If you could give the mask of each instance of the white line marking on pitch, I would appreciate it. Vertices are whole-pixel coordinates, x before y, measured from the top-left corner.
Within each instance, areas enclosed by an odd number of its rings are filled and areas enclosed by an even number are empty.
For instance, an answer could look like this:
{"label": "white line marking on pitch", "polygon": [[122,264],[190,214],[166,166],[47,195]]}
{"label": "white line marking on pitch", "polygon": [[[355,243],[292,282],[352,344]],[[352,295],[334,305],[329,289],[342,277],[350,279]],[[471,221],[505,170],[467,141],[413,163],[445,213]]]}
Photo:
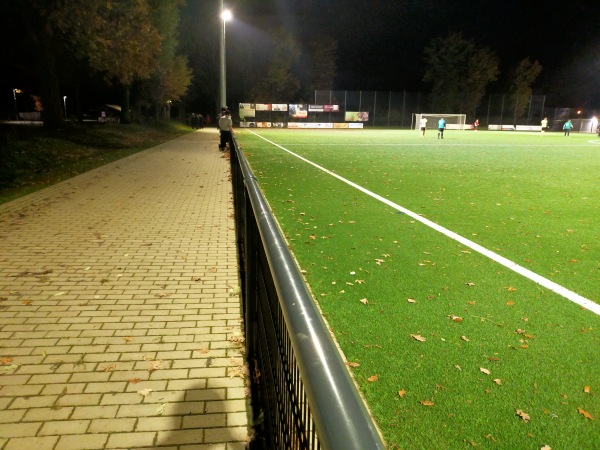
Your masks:
{"label": "white line marking on pitch", "polygon": [[517,273],[575,303],[593,312],[600,316],[600,305],[572,291],[525,268],[502,256],[431,221],[347,179],[297,154],[274,142],[252,131],[250,132],[256,136],[320,170],[397,210],[452,239]]}

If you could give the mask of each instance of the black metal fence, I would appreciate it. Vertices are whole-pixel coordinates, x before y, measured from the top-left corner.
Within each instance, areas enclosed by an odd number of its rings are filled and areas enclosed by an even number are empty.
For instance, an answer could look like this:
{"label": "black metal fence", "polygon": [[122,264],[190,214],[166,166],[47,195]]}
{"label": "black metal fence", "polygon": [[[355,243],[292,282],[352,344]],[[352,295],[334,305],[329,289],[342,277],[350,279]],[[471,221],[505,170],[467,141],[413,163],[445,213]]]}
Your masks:
{"label": "black metal fence", "polygon": [[230,152],[239,256],[247,359],[249,364],[252,390],[251,404],[256,436],[251,447],[257,449],[281,449],[368,450],[385,449],[384,444],[352,380],[333,340],[292,257],[255,178],[234,137],[235,148]]}

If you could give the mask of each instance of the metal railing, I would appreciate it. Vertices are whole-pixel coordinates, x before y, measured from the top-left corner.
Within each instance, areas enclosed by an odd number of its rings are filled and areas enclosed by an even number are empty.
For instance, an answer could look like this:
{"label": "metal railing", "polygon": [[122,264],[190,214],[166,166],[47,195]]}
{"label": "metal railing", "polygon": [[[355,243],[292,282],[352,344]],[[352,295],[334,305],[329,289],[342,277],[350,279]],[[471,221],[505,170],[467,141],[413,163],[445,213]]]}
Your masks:
{"label": "metal railing", "polygon": [[251,447],[271,450],[288,449],[359,450],[384,449],[385,445],[350,375],[292,256],[253,174],[234,136],[234,149],[230,151],[241,281],[247,359],[250,367],[252,413],[256,436]]}

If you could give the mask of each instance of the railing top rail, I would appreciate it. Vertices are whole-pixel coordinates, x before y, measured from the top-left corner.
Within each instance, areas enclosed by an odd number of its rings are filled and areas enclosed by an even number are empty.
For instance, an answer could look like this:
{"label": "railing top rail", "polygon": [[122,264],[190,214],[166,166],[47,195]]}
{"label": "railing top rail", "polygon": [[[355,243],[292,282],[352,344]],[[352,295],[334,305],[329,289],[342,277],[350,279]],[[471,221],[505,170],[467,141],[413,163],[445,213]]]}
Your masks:
{"label": "railing top rail", "polygon": [[319,442],[323,449],[367,450],[386,449],[383,441],[345,365],[322,317],[313,300],[253,174],[234,137],[236,155],[243,174],[246,190],[256,217],[259,231],[263,242],[290,337],[317,432]]}

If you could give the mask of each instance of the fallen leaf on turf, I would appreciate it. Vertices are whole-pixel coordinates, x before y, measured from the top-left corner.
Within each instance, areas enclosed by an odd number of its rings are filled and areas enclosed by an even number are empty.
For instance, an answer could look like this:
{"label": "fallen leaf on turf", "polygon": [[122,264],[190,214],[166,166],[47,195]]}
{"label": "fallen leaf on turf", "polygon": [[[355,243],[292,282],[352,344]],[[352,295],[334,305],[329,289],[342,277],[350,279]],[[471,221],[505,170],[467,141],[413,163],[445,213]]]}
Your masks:
{"label": "fallen leaf on turf", "polygon": [[488,369],[484,368],[480,368],[480,370],[481,372],[487,374],[488,376],[491,372]]}
{"label": "fallen leaf on turf", "polygon": [[590,393],[591,391],[591,387],[589,386],[585,386],[583,390],[584,393]]}
{"label": "fallen leaf on turf", "polygon": [[525,422],[531,421],[530,420],[530,416],[528,414],[521,410],[516,410],[516,414]]}
{"label": "fallen leaf on turf", "polygon": [[544,445],[544,446],[539,449],[541,450],[552,450],[550,446],[546,445]]}
{"label": "fallen leaf on turf", "polygon": [[495,379],[492,381],[498,385],[502,385],[502,383],[501,379]]}
{"label": "fallen leaf on turf", "polygon": [[466,336],[462,335],[464,336],[461,336],[461,340],[466,341],[464,342],[469,342],[469,340]]}
{"label": "fallen leaf on turf", "polygon": [[590,420],[594,420],[594,418],[590,413],[586,411],[581,408],[578,408],[578,413],[584,416],[585,417]]}
{"label": "fallen leaf on turf", "polygon": [[364,298],[360,300],[361,303],[365,305],[368,304],[368,300],[365,298]]}
{"label": "fallen leaf on turf", "polygon": [[374,382],[378,380],[378,374],[374,374],[376,375],[373,375],[367,379],[367,381],[372,382]]}
{"label": "fallen leaf on turf", "polygon": [[426,340],[427,339],[420,335],[410,334],[411,337],[416,340],[421,342],[425,342]]}
{"label": "fallen leaf on turf", "polygon": [[462,371],[462,368],[458,365],[454,365],[454,366],[457,370]]}
{"label": "fallen leaf on turf", "polygon": [[416,300],[411,298],[409,298],[408,297],[407,302],[412,303],[416,303]]}
{"label": "fallen leaf on turf", "polygon": [[522,329],[518,329],[514,331],[518,334],[524,334],[526,331]]}
{"label": "fallen leaf on turf", "polygon": [[450,315],[449,318],[453,321],[459,323],[463,321],[464,320],[460,317],[455,315]]}
{"label": "fallen leaf on turf", "polygon": [[516,303],[513,301],[507,301],[506,304],[508,306],[512,306]]}
{"label": "fallen leaf on turf", "polygon": [[349,361],[345,363],[347,364],[345,365],[349,365],[347,366],[355,368],[360,366],[360,364],[355,362],[351,362]]}
{"label": "fallen leaf on turf", "polygon": [[405,389],[401,389],[403,390],[398,391],[398,395],[402,398],[404,398],[406,394],[406,393]]}
{"label": "fallen leaf on turf", "polygon": [[475,286],[475,283],[469,282],[467,282],[466,285],[470,287]]}
{"label": "fallen leaf on turf", "polygon": [[511,286],[510,286],[506,288],[508,292],[513,292],[517,290],[517,289]]}
{"label": "fallen leaf on turf", "polygon": [[147,389],[143,389],[136,392],[144,397],[148,395],[152,392],[152,389],[148,388]]}
{"label": "fallen leaf on turf", "polygon": [[433,406],[434,404],[434,402],[429,400],[423,400],[419,402],[421,404],[425,406]]}

